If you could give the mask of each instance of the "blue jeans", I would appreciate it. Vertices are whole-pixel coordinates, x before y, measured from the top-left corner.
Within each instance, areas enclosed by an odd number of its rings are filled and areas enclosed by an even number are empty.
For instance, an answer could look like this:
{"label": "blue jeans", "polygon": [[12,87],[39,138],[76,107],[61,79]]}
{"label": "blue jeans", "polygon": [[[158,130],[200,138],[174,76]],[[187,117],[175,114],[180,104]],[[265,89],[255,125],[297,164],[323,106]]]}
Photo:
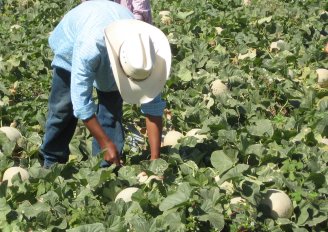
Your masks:
{"label": "blue jeans", "polygon": [[[49,111],[45,127],[44,141],[40,148],[40,157],[43,162],[43,166],[47,168],[57,162],[60,163],[67,163],[70,152],[69,149],[69,144],[75,132],[77,121],[73,114],[73,109],[70,92],[70,82],[71,76],[70,72],[59,68],[55,68],[53,74],[52,87],[48,102],[48,107]],[[105,132],[114,143],[115,144],[120,155],[122,154],[124,142],[124,135],[122,123],[122,99],[118,91],[108,93],[97,90],[98,98],[98,108],[97,117],[100,124],[103,128]],[[98,143],[94,139],[92,149],[92,155],[99,155],[101,150]],[[106,167],[110,165],[104,160],[100,167]]]}

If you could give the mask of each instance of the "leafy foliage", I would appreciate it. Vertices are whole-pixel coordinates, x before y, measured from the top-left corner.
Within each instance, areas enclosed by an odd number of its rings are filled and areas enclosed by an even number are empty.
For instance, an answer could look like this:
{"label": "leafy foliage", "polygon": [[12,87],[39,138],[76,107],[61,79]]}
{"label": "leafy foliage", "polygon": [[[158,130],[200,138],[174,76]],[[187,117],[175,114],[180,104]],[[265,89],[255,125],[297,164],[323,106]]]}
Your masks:
{"label": "leafy foliage", "polygon": [[[37,160],[37,152],[42,139],[51,75],[50,63],[52,55],[47,43],[49,34],[65,12],[76,5],[79,1],[65,1],[9,0],[1,2],[0,38],[4,46],[0,46],[0,124],[7,126],[14,122],[25,137],[16,144],[12,143],[0,133],[0,175],[10,166],[19,165],[28,169],[31,178],[23,183],[18,174],[12,181],[14,186],[8,187],[6,182],[0,183],[0,231],[46,230],[51,231],[281,231],[324,231],[328,226],[328,146],[323,141],[328,135],[328,91],[317,86],[316,68],[328,68],[327,55],[322,49],[328,41],[327,2],[317,0],[289,1],[275,0],[251,1],[247,4],[240,0],[215,0],[201,1],[189,0],[151,1],[153,12],[154,24],[162,29],[168,37],[172,48],[173,62],[171,77],[163,94],[167,102],[165,118],[165,130],[175,129],[184,133],[193,128],[200,128],[207,139],[200,141],[193,137],[183,137],[175,147],[162,147],[160,160],[148,161],[148,150],[143,146],[133,150],[128,143],[124,148],[127,156],[126,165],[117,172],[113,167],[105,169],[99,168],[100,157],[91,157],[91,137],[83,126],[79,125],[70,146],[71,152],[70,161],[64,165],[57,165],[49,170],[42,169]],[[293,202],[294,210],[292,218],[274,220],[268,217],[258,203],[269,188],[285,190]],[[143,128],[142,117],[137,106],[124,105],[125,122]],[[114,201],[117,194],[123,189],[131,186],[139,187],[131,202]],[[211,83],[218,78],[230,88],[227,93],[215,96],[211,92]],[[165,176],[163,180],[155,179],[142,183],[135,177],[143,170],[149,175]],[[159,11],[170,11],[170,20],[163,23]],[[246,202],[234,205],[229,201],[236,196],[241,196]],[[272,48],[271,43],[283,40],[278,47]]]}

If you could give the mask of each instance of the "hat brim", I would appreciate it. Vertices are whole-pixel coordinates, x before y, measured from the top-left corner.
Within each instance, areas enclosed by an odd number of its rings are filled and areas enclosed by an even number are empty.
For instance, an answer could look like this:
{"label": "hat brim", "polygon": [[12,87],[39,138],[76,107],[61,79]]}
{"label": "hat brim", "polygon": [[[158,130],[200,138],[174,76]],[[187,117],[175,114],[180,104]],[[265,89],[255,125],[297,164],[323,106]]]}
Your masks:
{"label": "hat brim", "polygon": [[[125,19],[111,23],[105,30],[105,40],[110,62],[117,87],[124,101],[133,104],[141,104],[149,102],[155,98],[160,93],[164,87],[166,82],[169,78],[171,63],[171,52],[169,43],[164,33],[159,29],[147,23],[134,19]],[[126,38],[127,38],[134,33],[148,34],[153,42],[156,54],[153,69],[149,77],[141,81],[134,80],[126,75],[121,66],[119,59],[120,48]]]}

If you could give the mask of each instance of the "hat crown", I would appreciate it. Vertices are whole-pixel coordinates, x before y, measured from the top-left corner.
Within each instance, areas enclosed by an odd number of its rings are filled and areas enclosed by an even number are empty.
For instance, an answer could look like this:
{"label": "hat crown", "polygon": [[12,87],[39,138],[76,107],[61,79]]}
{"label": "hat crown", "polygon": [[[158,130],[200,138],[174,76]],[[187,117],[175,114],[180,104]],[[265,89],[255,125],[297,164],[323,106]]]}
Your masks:
{"label": "hat crown", "polygon": [[149,77],[152,71],[155,61],[155,51],[153,43],[149,35],[139,34],[133,34],[128,38],[124,41],[120,49],[120,56],[119,54],[121,66],[127,76],[132,79],[136,81],[140,81],[144,80]]}

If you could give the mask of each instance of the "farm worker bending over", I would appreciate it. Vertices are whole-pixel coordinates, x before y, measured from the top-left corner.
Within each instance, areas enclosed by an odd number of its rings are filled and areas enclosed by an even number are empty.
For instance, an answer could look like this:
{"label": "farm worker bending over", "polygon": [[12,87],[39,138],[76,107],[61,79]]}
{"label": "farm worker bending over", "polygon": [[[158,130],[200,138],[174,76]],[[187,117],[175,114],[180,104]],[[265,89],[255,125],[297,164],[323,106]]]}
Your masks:
{"label": "farm worker bending over", "polygon": [[[127,7],[133,14],[136,20],[137,19],[146,22],[150,24],[152,23],[151,9],[149,0],[113,0],[113,1],[122,5],[123,6]],[[86,0],[81,0],[81,2],[88,1]]]}
{"label": "farm worker bending over", "polygon": [[[162,115],[166,103],[161,99],[160,94],[168,78],[171,64],[171,55],[169,43],[165,35],[157,28],[147,23],[133,18],[133,14],[126,8],[114,2],[101,0],[86,1],[67,13],[53,31],[49,39],[49,43],[54,53],[54,58],[52,62],[53,72],[52,88],[49,99],[49,109],[43,144],[40,149],[40,156],[46,168],[57,162],[64,163],[68,161],[69,152],[69,144],[74,133],[78,118],[82,120],[94,138],[93,145],[93,155],[98,154],[104,150],[104,160],[100,166],[104,167],[113,164],[120,165],[120,157],[123,148],[124,138],[122,123],[122,100],[134,104],[140,104],[142,113],[146,115],[146,125],[150,147],[151,159],[159,159],[160,151],[160,141],[162,130]],[[94,86],[97,93],[98,101],[96,105],[92,96]]]}

